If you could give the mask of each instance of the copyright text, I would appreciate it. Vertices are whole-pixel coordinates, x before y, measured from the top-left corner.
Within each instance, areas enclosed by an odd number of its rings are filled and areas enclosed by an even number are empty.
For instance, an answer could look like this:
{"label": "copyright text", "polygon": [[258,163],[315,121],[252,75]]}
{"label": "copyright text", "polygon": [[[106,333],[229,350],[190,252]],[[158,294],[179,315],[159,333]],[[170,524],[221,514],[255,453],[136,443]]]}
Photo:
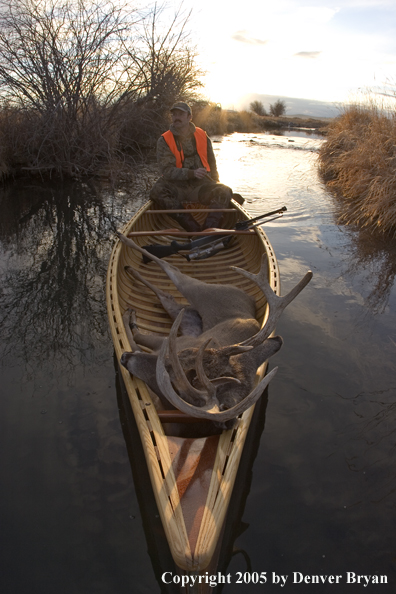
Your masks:
{"label": "copyright text", "polygon": [[306,575],[300,572],[292,572],[291,574],[279,575],[274,572],[240,572],[224,574],[220,572],[216,574],[211,575],[207,572],[200,574],[189,574],[181,575],[170,572],[164,572],[162,575],[162,582],[166,584],[178,584],[183,588],[197,584],[207,584],[214,587],[220,584],[229,584],[233,583],[246,585],[249,584],[270,584],[284,587],[286,583],[301,584],[359,584],[365,587],[371,585],[388,584],[388,579],[386,575],[361,575],[354,572],[347,572],[343,575],[327,575],[323,574],[315,575]]}

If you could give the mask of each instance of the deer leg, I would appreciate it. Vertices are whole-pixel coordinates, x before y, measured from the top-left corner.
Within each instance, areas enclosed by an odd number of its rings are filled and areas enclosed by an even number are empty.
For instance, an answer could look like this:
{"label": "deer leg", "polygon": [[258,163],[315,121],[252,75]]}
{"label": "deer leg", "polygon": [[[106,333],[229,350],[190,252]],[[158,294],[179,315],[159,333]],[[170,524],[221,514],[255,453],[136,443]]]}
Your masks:
{"label": "deer leg", "polygon": [[139,252],[151,260],[157,263],[166,274],[180,292],[182,294],[190,301],[188,297],[185,293],[186,288],[191,283],[191,292],[195,291],[200,285],[206,285],[206,283],[192,278],[182,273],[178,268],[148,252],[143,248],[142,248],[129,238],[118,232],[117,233],[119,239],[126,245]]}
{"label": "deer leg", "polygon": [[154,351],[159,350],[165,337],[161,337],[149,334],[144,334],[140,332],[136,321],[136,315],[135,311],[131,309],[127,309],[123,315],[123,319],[125,328],[132,352],[141,351],[140,346],[146,347]]}
{"label": "deer leg", "polygon": [[[135,339],[131,325],[131,319],[135,312],[130,309],[126,309],[122,317],[126,333],[132,352],[142,351],[135,341]],[[133,325],[133,320],[132,323]]]}
{"label": "deer leg", "polygon": [[151,334],[145,334],[138,332],[135,335],[136,342],[137,342],[142,346],[148,348],[153,351],[158,351],[161,347],[165,337],[156,336]]}
{"label": "deer leg", "polygon": [[194,336],[197,337],[202,333],[202,320],[197,310],[189,306],[186,307],[176,301],[172,295],[156,287],[150,282],[140,275],[140,273],[129,266],[125,266],[125,271],[153,291],[160,301],[163,307],[173,321],[175,320],[182,309],[185,310],[180,327],[180,331],[182,335]]}

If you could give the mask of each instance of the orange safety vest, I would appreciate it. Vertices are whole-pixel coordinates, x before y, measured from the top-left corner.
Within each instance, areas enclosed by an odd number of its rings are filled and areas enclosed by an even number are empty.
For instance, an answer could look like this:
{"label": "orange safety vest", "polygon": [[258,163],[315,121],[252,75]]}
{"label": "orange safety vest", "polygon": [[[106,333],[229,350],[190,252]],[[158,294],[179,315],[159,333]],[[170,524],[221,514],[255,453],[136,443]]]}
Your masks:
{"label": "orange safety vest", "polygon": [[[196,143],[197,152],[200,158],[203,165],[209,173],[210,169],[207,157],[207,136],[205,131],[200,128],[196,127],[194,135]],[[176,160],[176,167],[182,168],[184,160],[184,156],[183,149],[179,150],[176,143],[175,138],[172,132],[169,130],[162,135],[170,149],[175,156]]]}

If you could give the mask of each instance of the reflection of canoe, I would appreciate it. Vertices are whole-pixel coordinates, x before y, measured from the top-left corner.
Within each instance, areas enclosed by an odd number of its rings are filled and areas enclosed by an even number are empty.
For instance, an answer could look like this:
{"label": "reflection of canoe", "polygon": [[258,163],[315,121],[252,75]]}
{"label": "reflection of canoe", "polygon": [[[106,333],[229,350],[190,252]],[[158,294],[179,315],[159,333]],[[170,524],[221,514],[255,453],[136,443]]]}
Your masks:
{"label": "reflection of canoe", "polygon": [[[243,414],[233,429],[217,435],[194,437],[194,424],[189,425],[191,432],[187,438],[167,434],[169,424],[164,423],[164,416],[156,411],[146,385],[122,367],[121,373],[140,435],[156,501],[173,559],[180,570],[187,572],[198,572],[210,569],[221,535],[243,448],[253,413],[253,406]],[[173,323],[152,292],[140,283],[134,283],[124,270],[124,265],[130,265],[154,284],[182,299],[165,274],[154,264],[143,264],[140,255],[117,240],[110,259],[107,283],[107,296],[109,319],[117,360],[130,348],[122,319],[123,312],[130,306],[136,311],[138,324],[141,330],[162,335],[168,334]],[[279,295],[279,275],[275,257],[269,241],[261,229],[257,228],[253,235],[236,235],[230,246],[209,259],[190,262],[179,256],[173,256],[170,261],[185,273],[205,281],[237,285],[256,299],[258,320],[262,322],[267,310],[265,300],[260,290],[247,279],[229,269],[232,264],[255,273],[259,270],[263,252],[268,255],[268,277],[272,289]],[[123,231],[125,235],[138,231],[148,231],[147,235],[134,235],[134,241],[142,246],[151,243],[168,243],[172,240],[185,241],[182,230],[179,236],[150,236],[150,232],[176,226],[166,213],[159,214],[151,211],[149,202],[132,218]],[[235,203],[235,212],[226,212],[224,226],[231,229],[238,220],[249,218],[247,213]]]}

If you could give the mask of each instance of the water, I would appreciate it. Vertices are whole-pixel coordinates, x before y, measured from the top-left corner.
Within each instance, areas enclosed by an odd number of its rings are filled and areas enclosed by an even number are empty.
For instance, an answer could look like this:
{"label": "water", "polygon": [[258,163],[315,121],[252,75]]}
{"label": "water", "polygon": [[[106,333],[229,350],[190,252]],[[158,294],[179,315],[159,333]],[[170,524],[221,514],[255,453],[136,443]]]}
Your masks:
{"label": "water", "polygon": [[[396,393],[395,366],[396,336],[395,245],[335,224],[335,204],[320,183],[316,171],[317,150],[323,140],[313,135],[302,136],[289,133],[282,136],[267,134],[234,134],[214,142],[221,179],[245,196],[247,209],[253,216],[286,205],[287,215],[264,226],[278,258],[284,294],[311,268],[315,278],[281,317],[276,330],[284,339],[284,346],[272,361],[280,368],[270,387],[264,425],[255,460],[235,550],[227,569],[233,576],[238,571],[267,572],[267,584],[225,584],[223,594],[273,592],[281,587],[273,583],[272,573],[287,576],[284,592],[393,592],[396,579],[395,523]],[[1,286],[2,348],[0,422],[2,589],[6,594],[116,594],[161,592],[152,541],[147,544],[145,530],[148,519],[155,522],[154,540],[160,530],[154,507],[143,518],[131,475],[131,443],[123,433],[126,423],[119,395],[104,302],[104,279],[114,231],[141,205],[147,183],[143,177],[136,202],[127,193],[107,191],[88,185],[12,185],[1,193]],[[363,587],[346,583],[346,572],[387,576],[388,585]],[[292,583],[294,571],[306,576],[340,574],[339,584]],[[134,471],[138,476],[143,472],[137,461]]]}

